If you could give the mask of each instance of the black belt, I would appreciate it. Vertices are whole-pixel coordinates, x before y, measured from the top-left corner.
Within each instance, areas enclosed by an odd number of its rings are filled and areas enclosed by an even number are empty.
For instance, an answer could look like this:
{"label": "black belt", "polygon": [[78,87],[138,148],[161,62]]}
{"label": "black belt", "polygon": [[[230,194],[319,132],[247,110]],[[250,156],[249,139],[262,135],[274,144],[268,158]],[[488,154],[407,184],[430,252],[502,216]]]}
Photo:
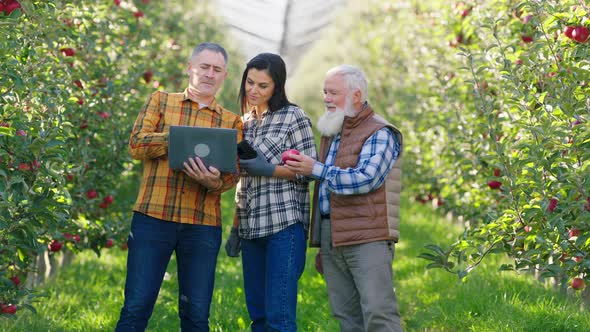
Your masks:
{"label": "black belt", "polygon": [[320,217],[323,219],[330,219],[330,214],[320,214]]}

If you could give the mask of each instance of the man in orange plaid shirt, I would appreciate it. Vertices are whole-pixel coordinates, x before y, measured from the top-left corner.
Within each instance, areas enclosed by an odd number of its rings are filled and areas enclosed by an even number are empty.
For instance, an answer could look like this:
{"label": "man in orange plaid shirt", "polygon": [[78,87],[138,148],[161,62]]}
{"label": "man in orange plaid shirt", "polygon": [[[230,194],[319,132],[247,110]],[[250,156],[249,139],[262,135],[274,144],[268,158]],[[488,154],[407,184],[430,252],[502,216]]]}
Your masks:
{"label": "man in orange plaid shirt", "polygon": [[189,77],[188,87],[180,93],[153,92],[139,114],[132,130],[129,144],[130,152],[134,159],[142,160],[144,165],[142,181],[134,210],[128,242],[128,254],[125,299],[116,331],[144,331],[151,315],[172,253],[176,253],[179,288],[179,313],[182,331],[208,331],[209,310],[213,292],[216,262],[221,243],[220,194],[235,186],[238,180],[238,174],[223,174],[213,167],[206,167],[199,158],[188,159],[182,172],[168,168],[168,134],[170,125],[232,128],[238,131],[238,143],[242,138],[242,120],[238,115],[226,110],[216,102],[215,97],[227,74],[227,53],[220,45],[213,43],[202,43],[195,48],[188,63],[187,73]]}

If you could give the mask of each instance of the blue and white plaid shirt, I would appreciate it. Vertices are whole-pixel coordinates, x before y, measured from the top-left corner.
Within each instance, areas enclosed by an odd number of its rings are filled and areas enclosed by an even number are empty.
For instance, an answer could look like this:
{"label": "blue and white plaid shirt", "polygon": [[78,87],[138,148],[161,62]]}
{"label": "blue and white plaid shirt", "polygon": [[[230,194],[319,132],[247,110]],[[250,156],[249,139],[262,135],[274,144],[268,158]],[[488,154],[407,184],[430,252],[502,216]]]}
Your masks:
{"label": "blue and white plaid shirt", "polygon": [[[306,230],[309,228],[310,207],[309,183],[313,178],[297,175],[297,180],[290,180],[274,177],[250,176],[242,176],[237,186],[235,199],[236,203],[236,211],[239,223],[239,233],[241,238],[250,239],[268,236],[276,233],[295,223],[301,222]],[[244,138],[254,147],[259,149],[264,155],[268,161],[276,165],[282,164],[281,154],[288,149],[296,149],[301,153],[315,159],[316,155],[316,149],[311,122],[303,110],[295,106],[288,106],[274,112],[265,111],[259,124],[254,115],[250,113],[244,115],[243,120],[244,124],[243,129]]]}
{"label": "blue and white plaid shirt", "polygon": [[316,179],[320,180],[319,197],[319,210],[321,214],[330,214],[330,193],[334,193],[342,195],[364,194],[375,190],[383,184],[387,176],[391,170],[400,153],[400,147],[399,143],[389,128],[382,128],[376,132],[365,141],[360,152],[357,167],[342,169],[333,165],[340,142],[340,134],[336,135],[333,139],[328,152],[326,160],[324,164],[318,161],[315,162],[311,176]]}

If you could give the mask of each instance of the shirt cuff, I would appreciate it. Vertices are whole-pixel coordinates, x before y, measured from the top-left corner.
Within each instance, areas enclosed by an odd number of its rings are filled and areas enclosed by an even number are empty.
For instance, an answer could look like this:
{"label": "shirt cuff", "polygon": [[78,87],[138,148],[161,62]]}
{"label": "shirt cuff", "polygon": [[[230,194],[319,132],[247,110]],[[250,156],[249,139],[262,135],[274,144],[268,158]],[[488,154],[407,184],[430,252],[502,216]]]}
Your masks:
{"label": "shirt cuff", "polygon": [[327,177],[328,171],[328,167],[324,164],[318,161],[315,161],[312,171],[311,176],[315,179],[323,179]]}

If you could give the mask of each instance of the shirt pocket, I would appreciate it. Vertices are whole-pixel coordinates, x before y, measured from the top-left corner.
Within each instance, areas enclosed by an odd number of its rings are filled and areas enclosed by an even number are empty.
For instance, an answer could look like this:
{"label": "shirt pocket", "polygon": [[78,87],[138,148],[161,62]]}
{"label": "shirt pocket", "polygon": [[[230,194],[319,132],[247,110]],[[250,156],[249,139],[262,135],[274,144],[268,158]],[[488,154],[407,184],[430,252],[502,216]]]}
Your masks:
{"label": "shirt pocket", "polygon": [[268,161],[276,165],[280,164],[281,160],[281,155],[284,149],[283,139],[278,137],[264,137],[258,146],[258,148],[262,153],[266,159]]}

